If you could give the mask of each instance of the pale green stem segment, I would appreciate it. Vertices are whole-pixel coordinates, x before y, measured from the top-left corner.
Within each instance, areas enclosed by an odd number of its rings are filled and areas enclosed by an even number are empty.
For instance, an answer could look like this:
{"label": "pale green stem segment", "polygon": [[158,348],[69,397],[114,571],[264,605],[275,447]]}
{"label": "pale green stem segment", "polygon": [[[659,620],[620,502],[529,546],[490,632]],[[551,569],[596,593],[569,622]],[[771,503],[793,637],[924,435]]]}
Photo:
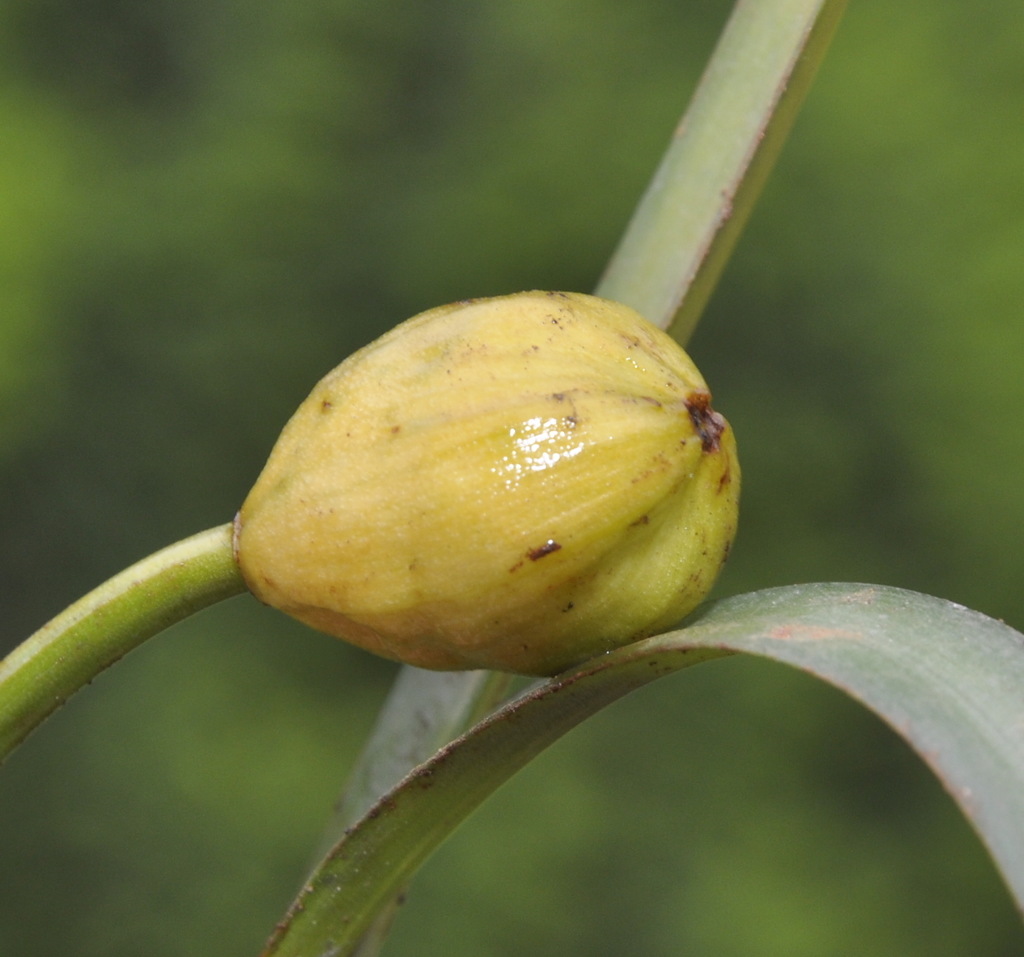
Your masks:
{"label": "pale green stem segment", "polygon": [[148,638],[197,611],[246,590],[232,553],[232,526],[224,525],[198,534],[163,549],[124,570],[76,602],[25,641],[0,662],[0,762],[4,759],[29,733],[82,686]]}
{"label": "pale green stem segment", "polygon": [[845,8],[846,0],[739,0],[685,115],[599,285],[598,294],[630,305],[685,345],[689,339],[733,249],[799,111]]}

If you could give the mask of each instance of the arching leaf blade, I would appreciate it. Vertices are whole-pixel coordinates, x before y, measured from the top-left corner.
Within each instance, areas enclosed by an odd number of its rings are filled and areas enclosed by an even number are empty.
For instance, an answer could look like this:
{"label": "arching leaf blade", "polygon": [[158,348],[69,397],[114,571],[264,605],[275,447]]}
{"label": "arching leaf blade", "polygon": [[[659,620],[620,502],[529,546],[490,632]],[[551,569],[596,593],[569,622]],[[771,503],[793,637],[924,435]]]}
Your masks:
{"label": "arching leaf blade", "polygon": [[892,587],[842,584],[814,584],[781,588],[742,596],[710,608],[698,623],[700,642],[716,642],[716,633],[733,650],[760,655],[798,667],[840,688],[875,712],[906,740],[937,775],[987,845],[1020,907],[1024,910],[1024,635],[1003,623],[949,601]]}
{"label": "arching leaf blade", "polygon": [[469,813],[535,755],[594,712],[646,683],[712,657],[738,652],[755,654],[797,667],[839,687],[868,706],[899,732],[935,771],[978,830],[1020,904],[1024,899],[1024,635],[997,621],[947,601],[889,587],[845,584],[815,584],[772,589],[713,603],[686,628],[640,642],[588,662],[575,671],[535,687],[437,753],[379,801],[322,862],[267,946],[266,957],[340,957],[350,954],[377,911]]}

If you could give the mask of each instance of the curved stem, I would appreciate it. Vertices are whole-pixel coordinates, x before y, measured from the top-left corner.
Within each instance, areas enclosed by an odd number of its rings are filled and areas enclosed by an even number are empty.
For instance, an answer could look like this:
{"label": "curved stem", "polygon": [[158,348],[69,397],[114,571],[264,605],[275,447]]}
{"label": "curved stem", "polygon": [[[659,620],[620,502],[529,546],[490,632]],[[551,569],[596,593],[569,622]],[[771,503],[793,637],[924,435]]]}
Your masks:
{"label": "curved stem", "polygon": [[10,753],[29,733],[81,687],[143,641],[199,610],[246,590],[232,553],[232,529],[230,524],[207,530],[161,550],[114,576],[62,612],[0,661],[0,762]]}

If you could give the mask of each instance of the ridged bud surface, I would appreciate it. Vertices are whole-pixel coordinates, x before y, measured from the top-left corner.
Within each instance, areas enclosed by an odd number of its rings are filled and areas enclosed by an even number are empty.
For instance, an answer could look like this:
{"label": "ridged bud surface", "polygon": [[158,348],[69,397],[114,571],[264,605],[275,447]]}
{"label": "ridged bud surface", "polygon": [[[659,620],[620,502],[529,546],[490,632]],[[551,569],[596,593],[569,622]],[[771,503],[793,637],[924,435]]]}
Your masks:
{"label": "ridged bud surface", "polygon": [[674,625],[706,596],[723,564],[736,530],[739,472],[732,429],[712,408],[706,383],[687,355],[672,339],[624,305],[581,294],[534,292],[444,305],[410,319],[353,355],[322,380],[289,421],[236,520],[236,558],[255,596],[318,629],[390,658],[434,670],[486,668],[529,674],[552,674],[596,654]]}

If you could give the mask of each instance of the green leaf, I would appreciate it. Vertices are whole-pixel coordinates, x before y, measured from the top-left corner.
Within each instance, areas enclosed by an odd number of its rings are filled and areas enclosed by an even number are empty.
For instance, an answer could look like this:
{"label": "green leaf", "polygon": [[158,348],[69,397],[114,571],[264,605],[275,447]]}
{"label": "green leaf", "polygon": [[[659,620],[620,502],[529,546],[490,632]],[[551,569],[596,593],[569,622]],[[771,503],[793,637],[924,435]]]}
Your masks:
{"label": "green leaf", "polygon": [[632,306],[685,344],[689,339],[760,194],[808,92],[846,6],[846,0],[762,0],[756,3],[737,3],[698,88],[600,283],[597,293]]}
{"label": "green leaf", "polygon": [[264,957],[340,957],[350,954],[380,906],[405,884],[427,857],[480,803],[540,751],[596,711],[638,687],[709,658],[737,652],[759,655],[800,668],[841,688],[885,719],[929,764],[976,827],[1019,902],[1024,902],[1024,636],[1002,623],[943,600],[880,585],[815,584],[772,589],[713,603],[686,628],[625,647],[528,691],[414,770],[401,784],[383,797],[324,859],[268,945]]}

